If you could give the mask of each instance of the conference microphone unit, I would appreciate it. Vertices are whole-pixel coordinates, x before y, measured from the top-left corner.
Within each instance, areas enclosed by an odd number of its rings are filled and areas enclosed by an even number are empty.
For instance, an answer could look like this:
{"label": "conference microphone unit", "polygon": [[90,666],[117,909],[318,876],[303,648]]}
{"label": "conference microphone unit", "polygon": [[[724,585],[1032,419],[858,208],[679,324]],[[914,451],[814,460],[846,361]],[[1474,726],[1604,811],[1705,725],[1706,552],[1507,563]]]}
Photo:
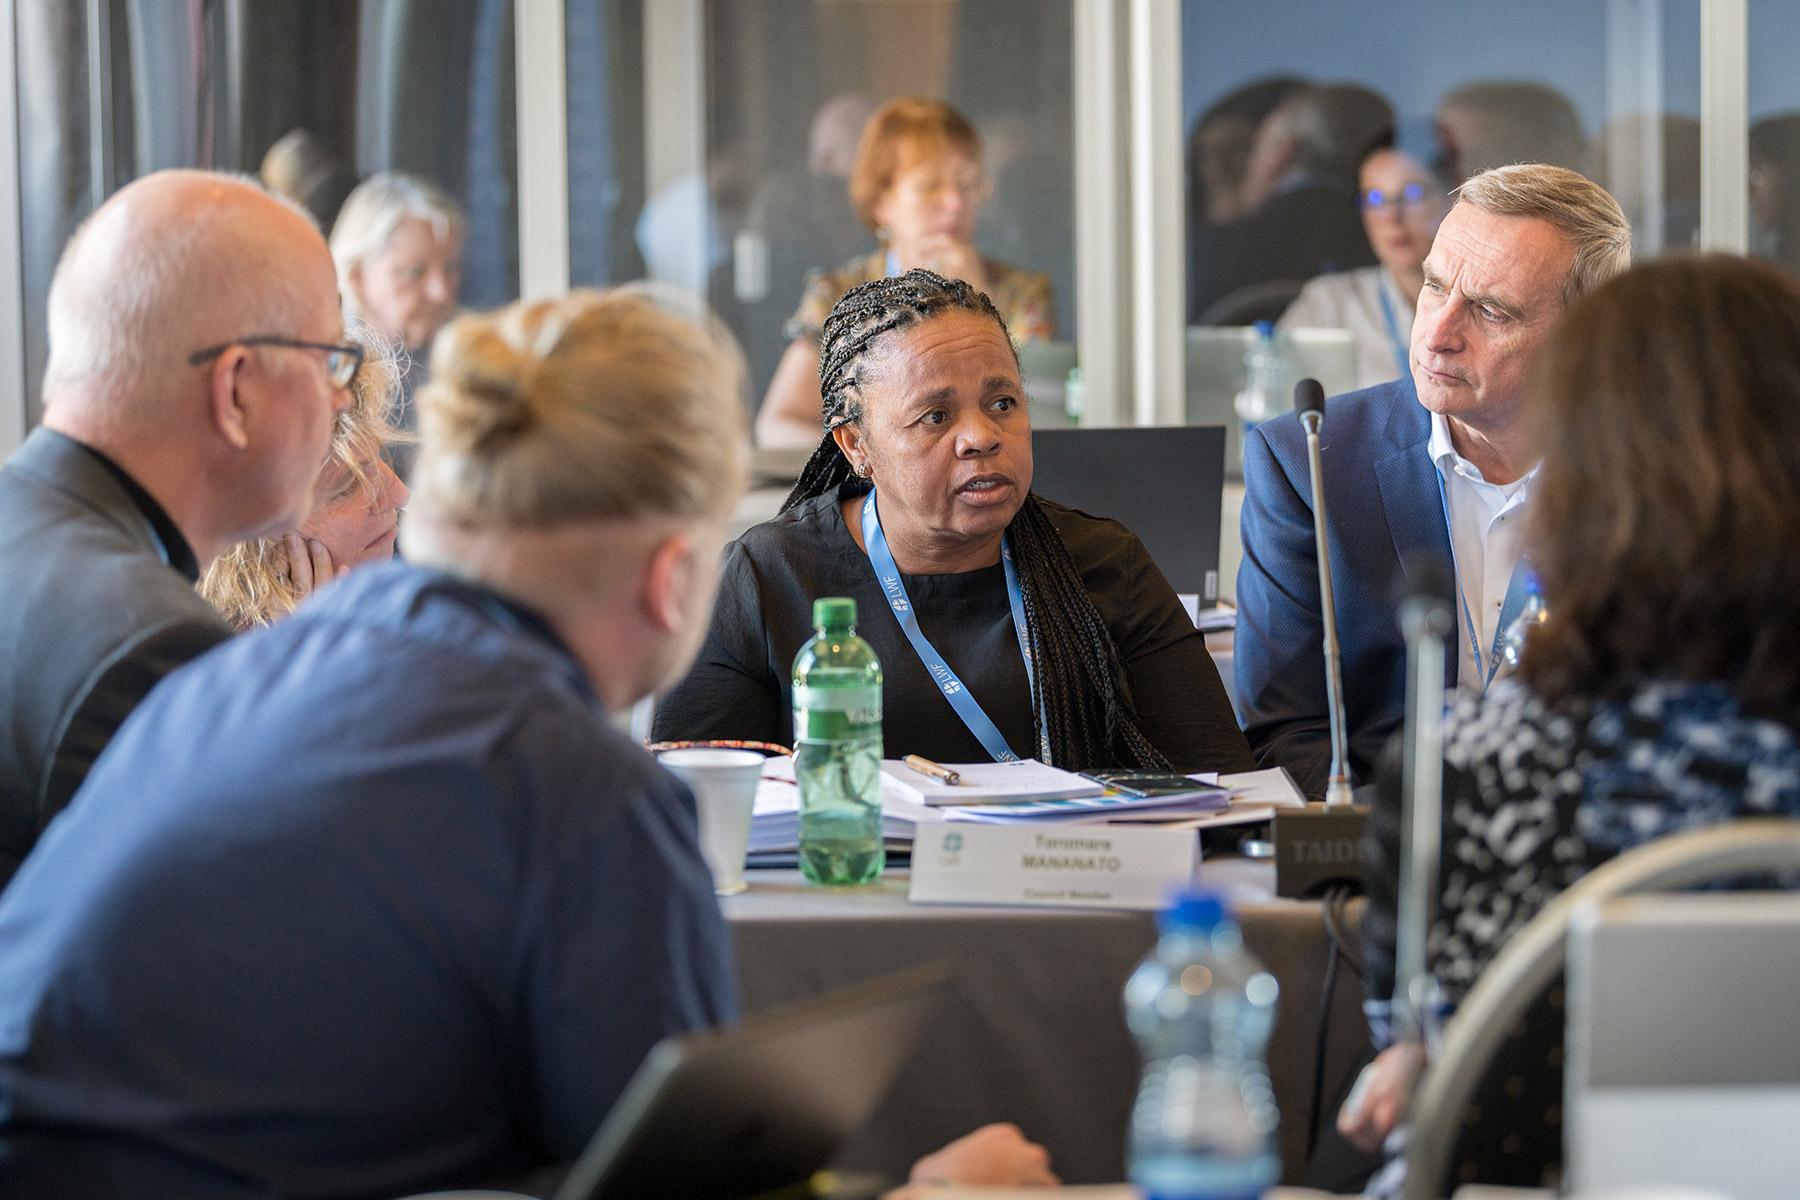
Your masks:
{"label": "conference microphone unit", "polygon": [[1327,532],[1327,519],[1321,462],[1321,438],[1326,396],[1318,380],[1301,379],[1294,389],[1295,407],[1306,434],[1323,633],[1323,650],[1331,752],[1330,774],[1324,804],[1310,803],[1302,808],[1278,810],[1273,823],[1276,863],[1276,886],[1278,895],[1295,898],[1319,895],[1337,886],[1364,889],[1366,808],[1353,803],[1347,763],[1347,737],[1341,662]]}

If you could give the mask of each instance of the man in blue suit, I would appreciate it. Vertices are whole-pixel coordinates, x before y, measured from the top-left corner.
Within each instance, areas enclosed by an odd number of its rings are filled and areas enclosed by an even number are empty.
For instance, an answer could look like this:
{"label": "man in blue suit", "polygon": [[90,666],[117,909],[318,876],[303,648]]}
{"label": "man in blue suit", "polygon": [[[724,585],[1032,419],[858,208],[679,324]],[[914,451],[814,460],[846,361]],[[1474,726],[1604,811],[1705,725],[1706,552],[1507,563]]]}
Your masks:
{"label": "man in blue suit", "polygon": [[[1434,238],[1410,339],[1411,377],[1334,398],[1327,406],[1321,448],[1334,588],[1343,664],[1349,768],[1353,783],[1370,782],[1383,747],[1403,720],[1405,650],[1391,610],[1408,565],[1434,560],[1457,579],[1458,636],[1446,668],[1446,685],[1481,689],[1491,677],[1501,634],[1523,594],[1518,580],[1524,509],[1537,458],[1522,420],[1529,359],[1570,302],[1629,265],[1629,226],[1613,197],[1577,173],[1539,163],[1485,171],[1465,184]],[[1263,766],[1286,766],[1306,794],[1322,796],[1330,773],[1330,745],[1314,529],[1305,437],[1296,415],[1286,413],[1247,433],[1235,662],[1238,701],[1248,739]]]}

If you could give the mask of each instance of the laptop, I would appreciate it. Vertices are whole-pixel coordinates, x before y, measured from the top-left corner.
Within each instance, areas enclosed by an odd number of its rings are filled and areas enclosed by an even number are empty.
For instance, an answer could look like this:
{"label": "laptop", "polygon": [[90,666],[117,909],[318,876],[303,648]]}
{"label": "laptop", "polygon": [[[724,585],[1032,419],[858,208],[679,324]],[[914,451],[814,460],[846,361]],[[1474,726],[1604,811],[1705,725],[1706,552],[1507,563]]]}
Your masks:
{"label": "laptop", "polygon": [[1790,891],[1632,896],[1578,914],[1571,926],[1568,951],[1568,1045],[1565,1105],[1569,1179],[1573,1191],[1676,1187],[1743,1200],[1791,1200],[1800,1170],[1800,1024],[1794,1020],[1794,998],[1800,994],[1800,897]]}
{"label": "laptop", "polygon": [[738,1200],[780,1191],[806,1196],[805,1182],[828,1166],[845,1142],[866,1123],[912,1053],[947,988],[952,971],[938,963],[753,1015],[735,1026],[666,1038],[652,1050],[556,1193],[555,1200],[605,1200],[657,1196]]}
{"label": "laptop", "polygon": [[1215,603],[1218,596],[1225,430],[1218,426],[1034,430],[1032,440],[1034,465],[1033,492],[1093,516],[1116,518],[1138,536],[1177,593],[1197,595],[1206,606]]}
{"label": "laptop", "polygon": [[1016,351],[1027,394],[1030,399],[1030,415],[1034,429],[1069,427],[1070,421],[1067,410],[1067,383],[1069,374],[1078,364],[1078,349],[1075,343],[1067,341],[1036,341],[1017,345]]}

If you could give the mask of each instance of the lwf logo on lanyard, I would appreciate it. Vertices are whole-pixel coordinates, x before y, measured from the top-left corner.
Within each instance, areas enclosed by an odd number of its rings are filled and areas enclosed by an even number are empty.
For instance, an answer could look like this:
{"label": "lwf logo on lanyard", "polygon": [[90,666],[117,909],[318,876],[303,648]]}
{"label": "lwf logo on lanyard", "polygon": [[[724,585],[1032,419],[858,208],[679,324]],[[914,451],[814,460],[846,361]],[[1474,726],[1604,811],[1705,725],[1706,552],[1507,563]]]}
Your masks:
{"label": "lwf logo on lanyard", "polygon": [[884,591],[891,608],[897,613],[910,610],[909,600],[897,572],[892,574],[882,574],[881,581]]}

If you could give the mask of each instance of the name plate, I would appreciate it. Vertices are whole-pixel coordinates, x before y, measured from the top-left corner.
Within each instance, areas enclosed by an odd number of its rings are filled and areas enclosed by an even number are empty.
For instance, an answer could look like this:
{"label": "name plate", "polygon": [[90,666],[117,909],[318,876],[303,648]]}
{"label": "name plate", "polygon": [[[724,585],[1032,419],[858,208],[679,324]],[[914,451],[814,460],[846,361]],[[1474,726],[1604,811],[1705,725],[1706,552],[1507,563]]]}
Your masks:
{"label": "name plate", "polygon": [[918,824],[911,862],[911,902],[1161,909],[1174,890],[1192,883],[1200,845],[1194,831],[1104,826],[1037,828],[952,822]]}

